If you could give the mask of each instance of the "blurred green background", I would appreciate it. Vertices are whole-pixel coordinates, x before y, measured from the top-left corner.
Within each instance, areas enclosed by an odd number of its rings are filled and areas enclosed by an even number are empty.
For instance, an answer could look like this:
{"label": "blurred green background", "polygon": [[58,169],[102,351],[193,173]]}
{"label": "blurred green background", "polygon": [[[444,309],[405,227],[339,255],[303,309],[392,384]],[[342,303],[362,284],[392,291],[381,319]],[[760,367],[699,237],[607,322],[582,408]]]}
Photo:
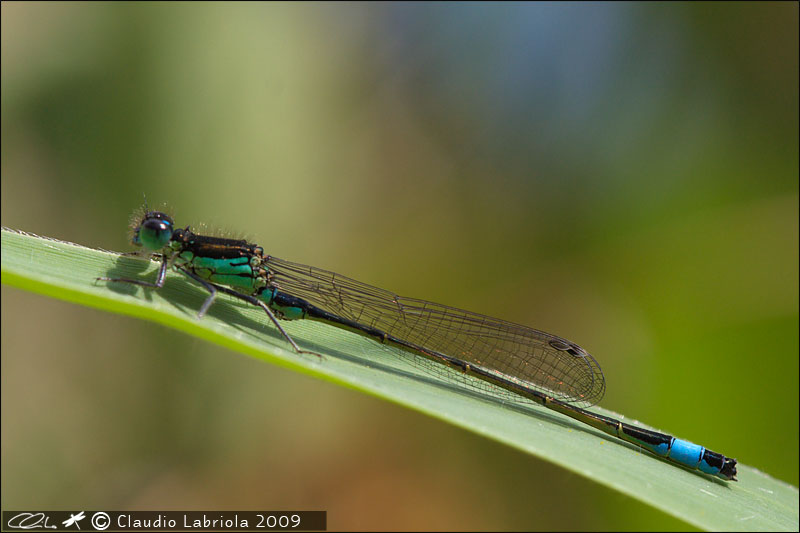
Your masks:
{"label": "blurred green background", "polygon": [[[718,450],[797,486],[798,476],[798,3],[676,4],[30,4],[2,2],[2,225],[105,249],[127,251],[127,218],[143,199],[171,204],[179,224],[205,223],[252,237],[276,256],[324,267],[396,291],[521,322],[569,338],[590,350],[602,364],[609,387],[603,406]],[[60,509],[327,509],[331,529],[673,529],[687,526],[627,497],[515,450],[374,398],[256,361],[162,327],[2,287],[2,508]]]}

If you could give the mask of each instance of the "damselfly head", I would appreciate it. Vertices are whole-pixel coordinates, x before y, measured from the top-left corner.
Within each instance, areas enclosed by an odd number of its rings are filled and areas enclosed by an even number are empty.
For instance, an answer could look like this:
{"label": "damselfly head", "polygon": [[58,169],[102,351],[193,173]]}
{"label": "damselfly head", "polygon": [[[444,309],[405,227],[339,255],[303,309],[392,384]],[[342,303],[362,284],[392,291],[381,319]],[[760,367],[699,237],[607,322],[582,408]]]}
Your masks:
{"label": "damselfly head", "polygon": [[168,215],[159,211],[153,211],[141,210],[135,214],[131,224],[131,240],[134,245],[143,247],[148,251],[155,251],[159,250],[168,244],[173,236],[174,226],[172,218]]}

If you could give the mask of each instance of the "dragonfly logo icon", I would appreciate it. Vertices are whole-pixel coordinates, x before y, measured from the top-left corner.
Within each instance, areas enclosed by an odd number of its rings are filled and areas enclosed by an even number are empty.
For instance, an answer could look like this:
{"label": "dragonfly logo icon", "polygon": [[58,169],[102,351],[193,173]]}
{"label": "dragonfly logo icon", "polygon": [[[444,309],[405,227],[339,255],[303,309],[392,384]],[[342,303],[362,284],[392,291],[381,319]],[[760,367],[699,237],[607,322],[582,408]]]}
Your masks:
{"label": "dragonfly logo icon", "polygon": [[80,528],[78,522],[85,518],[84,512],[81,512],[77,514],[71,514],[69,519],[62,522],[65,528],[70,527],[74,524],[79,530]]}

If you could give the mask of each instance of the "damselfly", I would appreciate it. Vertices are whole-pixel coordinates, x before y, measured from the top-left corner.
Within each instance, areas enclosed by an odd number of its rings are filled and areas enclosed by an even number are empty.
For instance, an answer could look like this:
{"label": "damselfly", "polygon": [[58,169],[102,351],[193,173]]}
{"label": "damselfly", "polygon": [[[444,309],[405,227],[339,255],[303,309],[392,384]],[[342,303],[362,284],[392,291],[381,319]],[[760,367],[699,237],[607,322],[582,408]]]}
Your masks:
{"label": "damselfly", "polygon": [[262,308],[280,333],[298,353],[315,353],[302,349],[283,328],[279,320],[315,320],[350,331],[450,368],[563,414],[625,441],[632,443],[674,463],[726,480],[736,480],[736,460],[673,436],[634,426],[583,409],[600,401],[605,391],[605,378],[596,360],[580,346],[563,338],[518,324],[423,300],[402,297],[390,292],[323,269],[288,261],[266,254],[262,247],[247,241],[196,234],[189,227],[177,228],[168,214],[143,208],[134,215],[132,222],[132,242],[146,253],[159,255],[161,265],[155,282],[118,278],[98,278],[106,281],[130,283],[146,287],[162,288],[169,267],[202,285],[210,293],[197,314],[202,318],[220,292]]}

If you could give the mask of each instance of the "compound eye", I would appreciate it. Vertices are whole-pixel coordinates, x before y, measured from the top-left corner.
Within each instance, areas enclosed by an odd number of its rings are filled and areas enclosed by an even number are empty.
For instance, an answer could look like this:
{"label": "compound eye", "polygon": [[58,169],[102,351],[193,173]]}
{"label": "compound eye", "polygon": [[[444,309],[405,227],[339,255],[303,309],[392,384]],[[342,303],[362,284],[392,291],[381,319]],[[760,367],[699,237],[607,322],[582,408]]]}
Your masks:
{"label": "compound eye", "polygon": [[134,243],[139,244],[150,250],[159,250],[168,244],[173,234],[173,228],[171,220],[163,218],[147,218],[141,224],[134,238]]}

